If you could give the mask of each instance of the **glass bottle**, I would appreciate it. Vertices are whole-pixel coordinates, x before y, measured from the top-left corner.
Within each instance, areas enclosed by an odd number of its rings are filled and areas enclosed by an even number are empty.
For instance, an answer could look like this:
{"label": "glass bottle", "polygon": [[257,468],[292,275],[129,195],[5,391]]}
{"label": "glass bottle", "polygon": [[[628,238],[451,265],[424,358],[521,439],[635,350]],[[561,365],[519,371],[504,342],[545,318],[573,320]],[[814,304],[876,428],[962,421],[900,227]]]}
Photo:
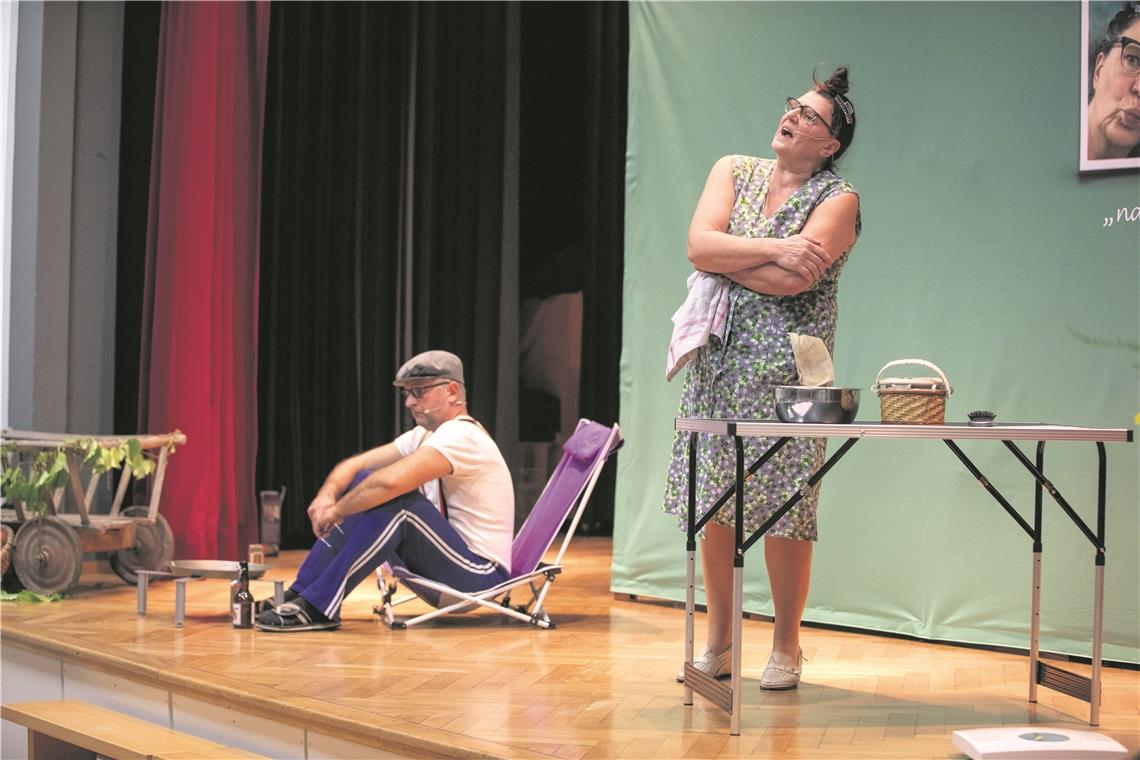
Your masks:
{"label": "glass bottle", "polygon": [[252,628],[253,597],[249,589],[249,565],[247,561],[240,561],[239,566],[239,572],[237,580],[237,589],[233,598],[232,611],[233,627],[238,628]]}

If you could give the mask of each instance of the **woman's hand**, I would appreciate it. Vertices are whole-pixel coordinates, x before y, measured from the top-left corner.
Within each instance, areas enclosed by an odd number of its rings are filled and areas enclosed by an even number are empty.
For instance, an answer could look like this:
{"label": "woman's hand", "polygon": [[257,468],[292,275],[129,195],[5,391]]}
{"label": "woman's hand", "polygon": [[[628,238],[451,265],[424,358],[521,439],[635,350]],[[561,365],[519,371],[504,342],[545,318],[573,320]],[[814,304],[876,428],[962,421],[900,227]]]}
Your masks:
{"label": "woman's hand", "polygon": [[804,277],[810,282],[818,280],[832,263],[832,259],[824,248],[820,239],[804,234],[797,234],[772,242],[776,243],[772,256],[772,262],[791,273]]}
{"label": "woman's hand", "polygon": [[749,238],[728,234],[727,229],[736,198],[732,172],[734,156],[726,156],[717,161],[710,173],[690,225],[687,243],[688,259],[696,270],[723,275],[757,292],[782,296],[799,294],[810,288],[842,254],[854,245],[859,211],[859,198],[854,192],[845,192],[821,202],[811,213],[800,234],[785,238]]}

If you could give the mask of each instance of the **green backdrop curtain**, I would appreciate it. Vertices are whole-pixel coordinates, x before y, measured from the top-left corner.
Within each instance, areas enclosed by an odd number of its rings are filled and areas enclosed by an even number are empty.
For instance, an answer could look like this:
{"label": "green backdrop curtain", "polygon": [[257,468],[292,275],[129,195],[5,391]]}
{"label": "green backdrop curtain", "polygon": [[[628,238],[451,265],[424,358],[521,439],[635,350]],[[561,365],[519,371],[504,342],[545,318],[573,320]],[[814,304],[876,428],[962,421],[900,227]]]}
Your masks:
{"label": "green backdrop curtain", "polygon": [[[685,296],[687,226],[710,166],[725,153],[771,156],[769,144],[786,97],[808,89],[812,72],[848,64],[859,125],[854,144],[838,168],[860,190],[864,230],[840,281],[836,357],[837,384],[864,388],[860,419],[878,420],[878,402],[868,387],[888,360],[918,356],[942,366],[955,389],[947,408],[948,419],[962,421],[970,409],[993,409],[1000,419],[1129,428],[1138,409],[1138,226],[1103,224],[1116,209],[1140,205],[1137,173],[1078,174],[1081,4],[871,2],[851,3],[633,3],[630,12],[630,80],[621,415],[629,440],[619,464],[612,586],[615,591],[683,599],[684,535],[660,509],[680,383],[663,380],[671,313]],[[1032,557],[1028,538],[939,441],[863,441],[825,479],[807,620],[936,638],[1024,647],[1028,640]],[[1135,443],[1109,445],[1105,657],[1133,662],[1140,660],[1138,461]],[[1094,549],[1046,496],[1041,620],[1043,647],[1089,656]],[[1096,449],[1085,443],[1048,445],[1046,473],[1088,522],[1096,517]],[[1032,515],[1034,483],[1002,445],[974,441],[962,448],[1024,515]],[[772,612],[760,548],[746,557],[745,609]]]}

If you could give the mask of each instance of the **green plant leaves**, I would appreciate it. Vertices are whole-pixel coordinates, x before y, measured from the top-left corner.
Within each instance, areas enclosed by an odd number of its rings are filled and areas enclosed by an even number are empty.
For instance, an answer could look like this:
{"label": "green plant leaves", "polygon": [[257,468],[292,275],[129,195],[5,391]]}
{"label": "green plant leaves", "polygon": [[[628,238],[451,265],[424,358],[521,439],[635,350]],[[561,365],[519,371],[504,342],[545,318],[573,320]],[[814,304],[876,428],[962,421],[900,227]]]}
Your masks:
{"label": "green plant leaves", "polygon": [[78,444],[78,448],[84,455],[84,465],[90,468],[93,473],[100,474],[120,467],[125,457],[126,444],[114,445],[104,445],[92,439],[83,439]]}
{"label": "green plant leaves", "polygon": [[134,473],[136,479],[149,476],[155,470],[155,464],[153,460],[144,456],[140,442],[136,439],[132,438],[127,441],[126,461]]}
{"label": "green plant leaves", "polygon": [[64,485],[68,478],[68,466],[67,455],[64,450],[60,449],[55,451],[41,451],[36,458],[36,466],[33,471],[36,477],[32,484],[36,489],[53,489]]}
{"label": "green plant leaves", "polygon": [[[0,480],[6,501],[22,501],[34,514],[42,514],[46,509],[51,491],[64,485],[68,479],[68,465],[66,452],[62,449],[40,451],[33,460],[23,465],[17,462],[4,467]],[[11,461],[9,455],[12,447],[4,447],[5,461]]]}
{"label": "green plant leaves", "polygon": [[62,597],[61,593],[56,593],[48,595],[40,594],[26,589],[15,593],[0,590],[0,601],[40,602],[47,602],[47,603],[59,601]]}
{"label": "green plant leaves", "polygon": [[0,480],[6,501],[23,503],[30,513],[40,514],[46,513],[52,491],[66,485],[69,479],[68,453],[79,455],[83,466],[96,476],[111,470],[120,469],[124,463],[129,465],[135,479],[146,478],[155,471],[155,462],[147,456],[137,438],[130,438],[117,445],[103,444],[91,437],[74,441],[68,441],[53,449],[40,450],[34,458],[21,461],[14,446],[8,445],[0,449],[5,463]]}
{"label": "green plant leaves", "polygon": [[38,492],[29,482],[23,470],[17,467],[4,469],[0,482],[7,500],[27,502],[38,498]]}

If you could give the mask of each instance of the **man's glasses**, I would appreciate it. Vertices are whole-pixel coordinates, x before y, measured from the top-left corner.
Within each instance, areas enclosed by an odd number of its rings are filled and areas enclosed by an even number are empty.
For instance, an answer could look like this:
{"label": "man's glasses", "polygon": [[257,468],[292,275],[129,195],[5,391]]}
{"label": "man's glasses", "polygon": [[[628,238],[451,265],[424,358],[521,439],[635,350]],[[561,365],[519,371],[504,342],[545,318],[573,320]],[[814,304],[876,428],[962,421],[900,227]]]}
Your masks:
{"label": "man's glasses", "polygon": [[1122,67],[1126,75],[1131,76],[1135,76],[1140,73],[1140,41],[1126,36],[1122,36],[1109,41],[1106,51],[1118,44],[1121,46],[1121,61]]}
{"label": "man's glasses", "polygon": [[835,133],[832,125],[826,120],[813,108],[802,103],[793,97],[787,97],[785,104],[785,112],[789,113],[795,110],[799,110],[804,121],[809,124],[814,124],[817,120],[825,125],[829,132]]}
{"label": "man's glasses", "polygon": [[427,391],[432,388],[448,384],[449,380],[437,383],[410,388],[404,387],[399,390],[405,400],[408,396],[414,397],[417,401],[421,400]]}

